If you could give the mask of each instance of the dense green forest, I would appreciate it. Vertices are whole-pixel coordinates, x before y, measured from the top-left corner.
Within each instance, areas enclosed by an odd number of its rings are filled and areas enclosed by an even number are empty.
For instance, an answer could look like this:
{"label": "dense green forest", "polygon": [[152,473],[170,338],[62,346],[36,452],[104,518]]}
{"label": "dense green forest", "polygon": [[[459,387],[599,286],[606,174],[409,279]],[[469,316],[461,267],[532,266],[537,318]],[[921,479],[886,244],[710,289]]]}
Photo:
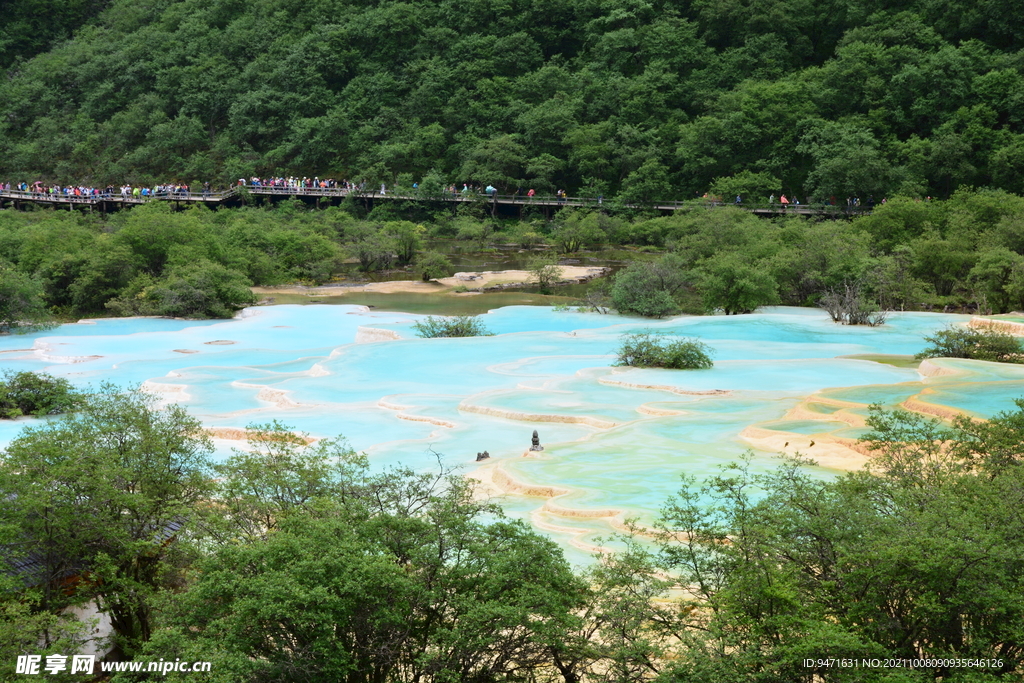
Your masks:
{"label": "dense green forest", "polygon": [[0,55],[0,179],[81,184],[230,181],[255,175],[303,175],[390,183],[402,175],[466,182],[638,199],[691,197],[706,192],[834,197],[949,196],[962,184],[1024,191],[1024,27],[1024,8],[1015,3],[920,0],[730,0],[426,2],[391,0],[370,3],[315,0],[119,0],[64,3],[22,0],[5,2]]}
{"label": "dense green forest", "polygon": [[[105,385],[82,400],[76,413],[26,427],[0,457],[0,560],[21,568],[0,573],[0,656],[8,667],[24,652],[71,654],[79,647],[83,625],[63,610],[94,601],[113,621],[117,659],[212,662],[210,673],[116,674],[114,681],[425,683],[808,683],[821,682],[908,683],[1016,680],[1024,656],[1021,557],[1023,409],[983,422],[962,418],[944,426],[904,412],[874,411],[866,444],[875,452],[871,468],[824,482],[793,461],[757,476],[743,459],[702,482],[686,476],[654,528],[636,528],[619,553],[598,557],[589,569],[572,568],[554,543],[473,496],[468,480],[452,472],[370,471],[367,459],[339,440],[308,441],[279,424],[252,425],[248,447],[216,465],[203,426],[178,406],[154,411],[154,397]],[[83,576],[71,590],[52,590],[70,576]],[[64,671],[52,680],[83,680]]]}
{"label": "dense green forest", "polygon": [[669,216],[621,215],[564,209],[549,220],[505,221],[488,216],[482,205],[432,213],[416,203],[401,210],[387,204],[368,215],[353,204],[316,211],[295,200],[273,206],[212,210],[201,207],[176,212],[169,204],[153,203],[107,216],[50,210],[0,211],[0,332],[31,328],[26,323],[101,315],[165,315],[185,317],[226,317],[256,300],[249,287],[287,283],[322,284],[341,277],[446,277],[454,271],[442,251],[456,247],[483,253],[517,252],[550,266],[557,258],[599,256],[607,246],[626,251],[631,263],[609,279],[594,281],[588,304],[655,318],[677,313],[742,313],[775,304],[823,306],[838,323],[865,324],[884,322],[884,311],[945,309],[1000,313],[1024,309],[1024,199],[1003,191],[963,191],[944,201],[894,200],[852,220],[814,220],[792,215],[769,220],[732,207],[694,207]]}

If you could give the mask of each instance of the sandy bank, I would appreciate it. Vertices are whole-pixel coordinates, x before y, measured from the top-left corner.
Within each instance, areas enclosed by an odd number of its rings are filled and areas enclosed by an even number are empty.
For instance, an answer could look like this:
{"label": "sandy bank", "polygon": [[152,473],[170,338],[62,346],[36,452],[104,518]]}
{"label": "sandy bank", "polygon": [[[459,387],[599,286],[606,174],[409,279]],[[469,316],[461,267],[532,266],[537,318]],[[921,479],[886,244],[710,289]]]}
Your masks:
{"label": "sandy bank", "polygon": [[458,405],[458,411],[493,416],[516,421],[581,424],[600,429],[609,429],[615,427],[618,423],[589,416],[582,416],[558,414],[530,413],[463,402]]}
{"label": "sandy bank", "polygon": [[[866,419],[860,415],[843,409],[830,413],[826,414],[814,411],[807,407],[806,401],[789,410],[783,417],[784,420],[803,421],[836,421],[843,422],[853,427],[862,427],[866,426]],[[818,402],[816,398],[811,402]]]}
{"label": "sandy bank", "polygon": [[681,395],[704,396],[721,396],[728,395],[732,392],[726,390],[713,389],[709,390],[688,390],[672,385],[648,384],[628,382],[619,380],[615,380],[604,377],[599,377],[597,381],[602,384],[627,388],[666,391]]}
{"label": "sandy bank", "polygon": [[[259,295],[290,294],[300,294],[308,296],[334,296],[350,293],[362,292],[383,293],[413,293],[426,294],[447,292],[459,287],[475,290],[528,285],[534,281],[532,274],[525,270],[506,270],[504,271],[484,271],[457,273],[453,276],[428,282],[416,281],[394,281],[370,283],[359,285],[328,285],[317,287],[307,287],[295,285],[276,287],[253,287],[252,291]],[[569,266],[560,266],[562,273],[561,283],[574,283],[587,281],[605,274],[608,269],[601,267]]]}
{"label": "sandy bank", "polygon": [[980,317],[975,316],[967,323],[969,327],[976,329],[991,330],[1007,333],[1016,336],[1024,336],[1024,323],[1012,321]]}
{"label": "sandy bank", "polygon": [[930,359],[921,362],[918,368],[918,372],[925,377],[934,377],[958,375],[966,374],[963,370],[946,367],[934,362]]}
{"label": "sandy bank", "polygon": [[[235,441],[248,441],[250,437],[254,432],[243,428],[221,427],[208,427],[204,429],[208,435],[216,439]],[[315,443],[319,439],[307,436],[302,436],[293,433],[294,437],[303,441],[307,444]]]}
{"label": "sandy bank", "polygon": [[514,494],[548,499],[537,511],[568,519],[608,519],[622,516],[622,510],[607,508],[570,508],[553,503],[552,499],[568,494],[570,490],[555,486],[525,484],[515,479],[504,470],[498,463],[481,467],[475,471],[466,475],[467,479],[473,480],[479,493],[486,495],[495,495]]}
{"label": "sandy bank", "polygon": [[449,421],[405,412],[414,407],[412,406],[403,405],[388,401],[386,397],[378,401],[378,407],[395,412],[397,418],[409,421],[427,423],[446,428],[456,428],[455,424]]}
{"label": "sandy bank", "polygon": [[808,436],[794,433],[776,431],[755,427],[748,427],[740,432],[740,438],[758,449],[794,455],[800,455],[813,460],[823,467],[842,470],[859,470],[871,459],[866,452],[861,452],[854,440],[841,440],[823,435]]}
{"label": "sandy bank", "polygon": [[[969,412],[961,409],[930,403],[920,397],[930,393],[934,393],[934,390],[926,389],[919,394],[911,397],[902,402],[900,406],[907,410],[933,417],[937,417],[943,420],[952,420],[957,417],[970,417]],[[979,418],[972,418],[971,419],[977,422],[984,422]]]}
{"label": "sandy bank", "polygon": [[620,510],[608,508],[609,509],[579,509],[569,508],[555,504],[549,500],[542,506],[541,510],[550,514],[571,519],[589,519],[610,518],[618,516],[622,514]]}
{"label": "sandy bank", "polygon": [[357,343],[368,343],[399,340],[402,338],[396,331],[365,326],[358,326],[354,342]]}
{"label": "sandy bank", "polygon": [[653,407],[647,404],[642,404],[635,409],[641,414],[659,417],[683,415],[687,414],[687,411]]}
{"label": "sandy bank", "polygon": [[569,493],[568,489],[553,486],[533,485],[525,484],[514,479],[505,472],[496,462],[495,464],[481,467],[466,476],[477,482],[476,490],[478,494],[491,495],[502,495],[512,493],[520,495],[544,498],[552,498]]}

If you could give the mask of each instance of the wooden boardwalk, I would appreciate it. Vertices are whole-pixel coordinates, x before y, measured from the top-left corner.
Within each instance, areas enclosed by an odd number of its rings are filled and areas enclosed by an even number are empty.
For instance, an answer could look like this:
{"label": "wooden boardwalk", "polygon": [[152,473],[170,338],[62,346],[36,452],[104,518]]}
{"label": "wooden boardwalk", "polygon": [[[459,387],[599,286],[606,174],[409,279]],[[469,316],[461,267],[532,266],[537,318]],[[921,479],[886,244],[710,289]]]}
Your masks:
{"label": "wooden boardwalk", "polygon": [[[595,198],[509,195],[447,194],[435,197],[403,194],[385,194],[337,188],[306,188],[259,186],[236,186],[224,191],[212,192],[164,192],[145,197],[125,196],[118,193],[79,196],[15,190],[0,190],[0,208],[19,208],[28,203],[56,207],[91,209],[109,211],[125,206],[133,206],[155,201],[165,201],[188,205],[202,204],[213,207],[224,205],[242,205],[246,195],[283,198],[292,197],[339,202],[349,196],[368,203],[380,201],[398,201],[465,203],[479,203],[495,210],[499,207],[518,208],[537,207],[549,212],[553,209],[576,207],[599,209],[607,207],[644,208],[670,213],[683,209],[708,208],[733,205],[729,203],[702,201],[663,201],[650,205],[624,205]],[[741,204],[736,206],[760,215],[784,215],[788,214],[845,216],[870,213],[870,207],[768,205],[745,206]]]}

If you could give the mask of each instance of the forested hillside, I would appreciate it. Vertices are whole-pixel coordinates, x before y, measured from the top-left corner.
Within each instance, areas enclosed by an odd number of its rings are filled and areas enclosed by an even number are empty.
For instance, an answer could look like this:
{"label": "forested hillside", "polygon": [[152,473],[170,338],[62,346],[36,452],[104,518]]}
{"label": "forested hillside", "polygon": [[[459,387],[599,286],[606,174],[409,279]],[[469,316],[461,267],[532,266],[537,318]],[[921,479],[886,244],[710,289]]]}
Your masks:
{"label": "forested hillside", "polygon": [[389,183],[404,172],[417,180],[436,170],[445,180],[629,197],[689,197],[705,191],[796,194],[801,197],[948,196],[962,184],[1024,191],[1024,54],[1017,49],[1024,30],[1024,5],[1004,2],[856,0],[567,0],[421,1],[289,0],[122,0],[70,3],[66,12],[43,0],[23,0],[6,6],[0,56],[0,180],[78,183],[228,182],[253,175],[305,175]]}

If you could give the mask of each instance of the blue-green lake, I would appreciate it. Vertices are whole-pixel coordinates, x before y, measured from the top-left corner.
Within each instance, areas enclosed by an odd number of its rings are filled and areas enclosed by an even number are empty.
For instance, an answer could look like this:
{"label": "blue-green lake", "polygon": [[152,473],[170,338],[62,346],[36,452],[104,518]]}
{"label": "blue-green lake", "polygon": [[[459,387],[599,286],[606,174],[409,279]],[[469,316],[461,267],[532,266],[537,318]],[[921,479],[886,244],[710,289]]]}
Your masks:
{"label": "blue-green lake", "polygon": [[[276,419],[315,437],[344,436],[379,467],[400,463],[423,469],[436,467],[437,458],[501,486],[480,488],[498,496],[508,513],[527,520],[559,541],[576,561],[585,561],[588,550],[630,516],[649,523],[666,497],[678,488],[680,474],[707,475],[752,448],[756,467],[773,468],[781,440],[809,455],[827,445],[831,455],[815,476],[833,477],[844,467],[860,467],[863,460],[842,461],[843,447],[864,431],[857,425],[872,402],[895,406],[910,399],[983,417],[1014,407],[1013,399],[1024,395],[1024,368],[961,360],[931,360],[931,371],[845,356],[914,354],[926,345],[922,337],[967,316],[920,313],[895,314],[879,328],[837,327],[818,309],[776,308],[745,316],[681,317],[659,321],[522,306],[499,307],[482,317],[494,336],[464,339],[418,339],[410,326],[423,315],[380,311],[358,306],[279,306],[247,308],[235,320],[202,322],[160,319],[107,319],[67,325],[40,334],[0,337],[0,369],[46,371],[79,385],[140,384],[185,407],[211,428],[239,428]],[[699,338],[714,350],[715,368],[699,372],[612,367],[620,335],[645,329],[668,335]],[[30,420],[0,421],[0,445],[7,444]],[[526,458],[533,429],[538,429],[544,453]],[[218,459],[245,442],[216,439]],[[486,449],[493,457],[478,465],[474,456]]]}

